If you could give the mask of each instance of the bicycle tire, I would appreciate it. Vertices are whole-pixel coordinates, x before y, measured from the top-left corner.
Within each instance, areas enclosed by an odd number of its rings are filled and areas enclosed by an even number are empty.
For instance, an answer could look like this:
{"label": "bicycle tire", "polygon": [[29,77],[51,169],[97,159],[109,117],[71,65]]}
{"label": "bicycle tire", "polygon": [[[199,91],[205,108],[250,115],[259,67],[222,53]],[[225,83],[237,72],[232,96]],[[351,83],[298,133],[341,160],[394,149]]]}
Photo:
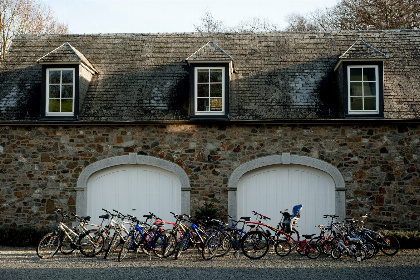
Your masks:
{"label": "bicycle tire", "polygon": [[58,251],[61,245],[60,235],[57,233],[52,232],[45,235],[41,240],[38,245],[36,249],[36,252],[39,258],[44,259],[52,258]]}
{"label": "bicycle tire", "polygon": [[191,235],[189,230],[187,230],[184,234],[182,238],[181,242],[179,242],[177,247],[176,250],[175,255],[175,259],[178,259],[182,252],[182,251],[187,250],[184,248],[187,248],[190,238],[190,234]]}
{"label": "bicycle tire", "polygon": [[167,245],[163,254],[164,259],[165,258],[169,257],[175,253],[176,247],[178,243],[178,240],[176,235],[172,232],[166,232],[167,240]]}
{"label": "bicycle tire", "polygon": [[134,238],[135,238],[133,234],[130,234],[127,238],[123,245],[121,250],[119,253],[118,257],[118,261],[121,262],[127,255],[132,248],[131,247],[134,242]]}
{"label": "bicycle tire", "polygon": [[164,234],[158,233],[158,236],[155,237],[151,244],[151,247],[153,252],[157,257],[162,258],[165,256],[165,250],[168,244],[169,237]]}
{"label": "bicycle tire", "polygon": [[201,251],[203,259],[207,260],[211,260],[216,254],[217,253],[220,242],[221,236],[224,236],[219,231],[213,232],[207,239],[204,245],[202,252]]}
{"label": "bicycle tire", "polygon": [[290,243],[285,240],[278,240],[275,245],[274,248],[277,255],[282,257],[285,256],[289,255],[292,249]]}
{"label": "bicycle tire", "polygon": [[244,255],[251,259],[259,259],[263,257],[267,254],[269,248],[269,244],[268,239],[265,234],[259,231],[251,231],[247,233],[246,233],[242,239],[241,242],[241,248]]}
{"label": "bicycle tire", "polygon": [[377,249],[376,244],[372,242],[364,242],[364,246],[366,249],[366,259],[369,259],[376,255]]}
{"label": "bicycle tire", "polygon": [[334,259],[338,259],[340,258],[342,253],[341,249],[337,246],[338,247],[333,248],[331,252],[331,257]]}
{"label": "bicycle tire", "polygon": [[400,247],[399,242],[397,238],[393,236],[384,236],[381,241],[380,245],[380,249],[384,254],[388,256],[392,256],[396,254],[399,250]]}
{"label": "bicycle tire", "polygon": [[[232,244],[229,239],[229,238],[222,234],[221,235],[219,241],[218,248],[216,252],[216,257],[220,257],[226,255],[231,249],[233,245]],[[225,232],[232,240],[239,240],[239,238],[233,237],[232,234]],[[233,234],[239,235],[235,232]]]}
{"label": "bicycle tire", "polygon": [[82,234],[79,238],[78,245],[79,245],[79,249],[82,254],[87,257],[93,257],[100,253],[102,251],[104,244],[104,239],[105,239],[101,232],[96,229],[92,229],[87,232]]}
{"label": "bicycle tire", "polygon": [[111,255],[112,251],[118,247],[122,244],[123,244],[123,240],[121,235],[119,233],[115,232],[112,237],[112,238],[107,247],[104,251],[105,251],[104,255],[104,259],[106,259]]}
{"label": "bicycle tire", "polygon": [[65,255],[68,255],[72,253],[77,247],[71,239],[63,232],[61,235],[62,235],[61,240],[60,252]]}
{"label": "bicycle tire", "polygon": [[321,248],[318,244],[314,243],[309,243],[307,244],[306,245],[306,256],[311,259],[315,259],[319,257],[320,256],[322,252]]}
{"label": "bicycle tire", "polygon": [[365,259],[366,259],[367,254],[366,249],[362,248],[358,248],[354,253],[354,256],[357,261],[361,261]]}

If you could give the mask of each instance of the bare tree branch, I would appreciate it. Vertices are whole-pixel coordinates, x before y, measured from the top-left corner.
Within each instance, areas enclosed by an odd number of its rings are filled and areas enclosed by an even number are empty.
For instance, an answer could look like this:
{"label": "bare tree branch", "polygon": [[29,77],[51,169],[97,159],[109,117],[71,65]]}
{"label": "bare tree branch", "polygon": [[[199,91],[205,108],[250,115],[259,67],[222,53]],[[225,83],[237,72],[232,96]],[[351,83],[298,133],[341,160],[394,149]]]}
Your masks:
{"label": "bare tree branch", "polygon": [[68,32],[68,28],[67,25],[59,23],[54,17],[49,7],[45,5],[41,2],[36,0],[0,0],[0,62],[4,60],[7,52],[9,49],[14,37],[20,34],[42,34],[51,33],[64,34]]}

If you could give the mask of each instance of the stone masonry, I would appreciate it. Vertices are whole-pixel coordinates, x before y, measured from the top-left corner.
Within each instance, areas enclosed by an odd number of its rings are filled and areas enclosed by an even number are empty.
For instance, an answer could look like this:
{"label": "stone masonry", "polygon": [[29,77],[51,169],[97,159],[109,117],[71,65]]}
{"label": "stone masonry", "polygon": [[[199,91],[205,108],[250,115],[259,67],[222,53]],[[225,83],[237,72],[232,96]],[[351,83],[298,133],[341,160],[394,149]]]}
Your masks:
{"label": "stone masonry", "polygon": [[[205,202],[213,202],[226,215],[228,205],[227,186],[230,175],[240,165],[257,158],[286,152],[322,160],[338,168],[345,179],[347,216],[356,218],[365,213],[372,214],[371,220],[375,225],[392,229],[418,229],[420,214],[420,128],[418,123],[402,122],[387,124],[379,121],[368,124],[349,124],[342,122],[327,124],[246,124],[242,123],[200,124],[120,125],[97,126],[36,125],[12,125],[0,127],[0,213],[0,227],[7,226],[21,227],[34,226],[41,228],[54,223],[54,208],[60,207],[67,211],[75,212],[77,180],[84,167],[105,158],[134,153],[160,158],[177,164],[187,173],[191,186],[191,212]],[[213,162],[207,162],[207,155],[212,155]]]}

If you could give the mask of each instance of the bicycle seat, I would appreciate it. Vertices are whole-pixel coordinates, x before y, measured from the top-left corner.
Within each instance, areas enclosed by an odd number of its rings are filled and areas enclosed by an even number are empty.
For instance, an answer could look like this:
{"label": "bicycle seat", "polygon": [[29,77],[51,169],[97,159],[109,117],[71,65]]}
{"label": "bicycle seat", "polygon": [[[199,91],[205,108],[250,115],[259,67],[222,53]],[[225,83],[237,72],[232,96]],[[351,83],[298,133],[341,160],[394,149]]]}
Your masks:
{"label": "bicycle seat", "polygon": [[317,234],[312,234],[308,235],[302,235],[305,239],[309,239],[316,235]]}
{"label": "bicycle seat", "polygon": [[109,219],[109,214],[105,214],[107,215],[103,215],[99,216],[99,218],[104,219]]}
{"label": "bicycle seat", "polygon": [[244,220],[245,221],[250,221],[251,218],[249,217],[241,217],[240,219]]}
{"label": "bicycle seat", "polygon": [[144,215],[142,216],[148,219],[150,219],[154,216],[150,215]]}

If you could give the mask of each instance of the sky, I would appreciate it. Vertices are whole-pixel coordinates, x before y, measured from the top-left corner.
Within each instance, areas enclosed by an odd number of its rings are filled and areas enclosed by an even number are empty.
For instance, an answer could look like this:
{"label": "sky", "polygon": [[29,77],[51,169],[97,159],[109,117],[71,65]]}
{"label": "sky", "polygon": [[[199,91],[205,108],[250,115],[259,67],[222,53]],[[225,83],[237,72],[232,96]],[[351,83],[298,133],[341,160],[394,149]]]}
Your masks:
{"label": "sky", "polygon": [[49,5],[57,20],[68,25],[69,33],[74,34],[121,33],[172,33],[195,32],[194,25],[200,25],[200,20],[206,12],[210,12],[214,18],[222,22],[227,26],[232,27],[238,25],[241,21],[254,18],[266,19],[281,29],[287,27],[286,16],[295,13],[305,15],[314,11],[318,8],[322,9],[334,6],[339,0],[216,0],[41,0],[45,4]]}

